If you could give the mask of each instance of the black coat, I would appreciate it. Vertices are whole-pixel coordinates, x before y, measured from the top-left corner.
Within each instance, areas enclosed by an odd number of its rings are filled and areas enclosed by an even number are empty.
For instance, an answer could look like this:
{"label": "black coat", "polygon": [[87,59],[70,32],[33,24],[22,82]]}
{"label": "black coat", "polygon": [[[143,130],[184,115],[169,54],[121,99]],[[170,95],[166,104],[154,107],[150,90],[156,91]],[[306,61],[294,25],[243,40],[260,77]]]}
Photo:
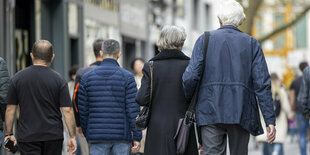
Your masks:
{"label": "black coat", "polygon": [[[144,155],[176,155],[176,148],[173,137],[174,137],[179,119],[184,117],[186,111],[189,105],[186,102],[182,85],[182,74],[184,73],[185,69],[189,63],[189,57],[185,56],[181,51],[175,50],[164,50],[152,59],[154,63],[153,64],[154,71],[153,72],[154,77],[153,82],[153,96],[151,108],[151,116],[147,131]],[[150,90],[150,70],[147,62],[143,69],[143,76],[140,89],[136,98],[137,103],[143,106],[149,104]],[[195,135],[192,129],[188,148],[186,154],[191,155],[197,154]]]}

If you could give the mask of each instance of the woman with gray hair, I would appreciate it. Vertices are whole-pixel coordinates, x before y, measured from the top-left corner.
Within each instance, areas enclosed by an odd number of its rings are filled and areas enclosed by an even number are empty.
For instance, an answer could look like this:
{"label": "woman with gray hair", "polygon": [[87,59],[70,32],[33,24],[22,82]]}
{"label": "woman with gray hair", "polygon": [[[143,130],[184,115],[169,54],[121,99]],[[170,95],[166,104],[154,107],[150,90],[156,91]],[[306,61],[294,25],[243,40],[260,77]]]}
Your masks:
{"label": "woman with gray hair", "polygon": [[[137,103],[143,106],[148,106],[150,103],[150,96],[152,92],[151,112],[151,115],[148,126],[147,131],[144,154],[147,155],[176,155],[176,146],[173,138],[176,132],[178,120],[184,116],[189,104],[186,103],[182,86],[182,75],[189,62],[189,57],[185,56],[182,51],[181,51],[186,38],[186,34],[184,28],[175,26],[165,26],[162,30],[158,41],[158,45],[160,53],[149,61],[153,62],[153,89],[150,93],[151,74],[149,66],[149,62],[144,65],[143,72],[143,76],[140,88],[136,98]],[[194,132],[193,130],[190,134],[190,138],[187,150],[185,154],[192,155],[198,154]]]}

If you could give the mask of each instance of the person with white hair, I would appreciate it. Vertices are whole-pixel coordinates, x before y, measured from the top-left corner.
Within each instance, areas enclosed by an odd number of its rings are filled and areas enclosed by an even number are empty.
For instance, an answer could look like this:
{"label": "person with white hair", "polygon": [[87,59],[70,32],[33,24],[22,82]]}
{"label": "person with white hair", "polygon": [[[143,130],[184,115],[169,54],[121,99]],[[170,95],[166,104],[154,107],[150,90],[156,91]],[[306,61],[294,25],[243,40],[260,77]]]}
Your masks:
{"label": "person with white hair", "polygon": [[[182,75],[189,62],[190,58],[184,55],[185,54],[181,51],[186,38],[186,34],[184,28],[176,26],[165,26],[162,30],[157,44],[159,48],[160,53],[151,59],[149,62],[145,63],[143,70],[142,69],[143,75],[141,85],[136,98],[137,103],[143,106],[150,106],[150,119],[147,128],[144,155],[176,155],[177,153],[174,137],[177,130],[179,119],[184,117],[186,111],[189,105],[186,102],[182,85]],[[198,155],[198,151],[196,145],[195,135],[194,130],[191,130],[187,148],[184,155]],[[153,81],[153,87],[151,87],[151,81]],[[150,71],[152,67],[154,71]]]}
{"label": "person with white hair", "polygon": [[[203,149],[203,154],[210,155],[226,154],[227,138],[228,136],[230,150],[230,154],[235,155],[248,155],[249,133],[255,136],[263,134],[263,130],[260,119],[259,112],[260,107],[266,125],[267,133],[267,142],[272,143],[275,139],[275,116],[273,99],[272,98],[270,77],[262,48],[258,41],[252,37],[240,31],[237,27],[241,25],[246,18],[242,6],[234,0],[221,0],[218,5],[218,17],[221,28],[204,34],[199,37],[195,44],[190,62],[183,75],[183,85],[186,99],[191,100],[199,81],[201,83],[198,94],[195,114],[197,123],[201,130]],[[206,55],[203,54],[206,50]]]}

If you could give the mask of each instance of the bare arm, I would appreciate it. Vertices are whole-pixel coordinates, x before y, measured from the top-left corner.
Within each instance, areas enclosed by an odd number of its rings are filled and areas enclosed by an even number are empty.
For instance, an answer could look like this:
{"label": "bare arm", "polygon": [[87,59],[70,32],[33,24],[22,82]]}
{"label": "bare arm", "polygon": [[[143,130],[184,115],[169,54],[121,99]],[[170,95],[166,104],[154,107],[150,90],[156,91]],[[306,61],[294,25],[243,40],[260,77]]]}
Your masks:
{"label": "bare arm", "polygon": [[62,112],[64,116],[66,124],[67,127],[69,132],[70,138],[74,138],[76,137],[75,122],[73,108],[71,107],[61,107]]}
{"label": "bare arm", "polygon": [[290,90],[289,93],[289,100],[291,108],[294,109],[294,105],[295,95],[295,90]]}
{"label": "bare arm", "polygon": [[6,135],[14,133],[13,132],[13,126],[15,115],[16,110],[17,106],[18,105],[12,105],[8,104],[6,110],[5,117],[6,131],[5,133]]}

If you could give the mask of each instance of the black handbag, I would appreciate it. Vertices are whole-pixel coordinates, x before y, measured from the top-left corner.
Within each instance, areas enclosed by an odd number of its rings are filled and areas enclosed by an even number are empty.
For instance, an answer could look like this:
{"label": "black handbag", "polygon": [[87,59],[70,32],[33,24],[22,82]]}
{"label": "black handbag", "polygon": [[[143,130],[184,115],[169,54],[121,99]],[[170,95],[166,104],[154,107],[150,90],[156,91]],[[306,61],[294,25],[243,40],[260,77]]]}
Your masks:
{"label": "black handbag", "polygon": [[[199,89],[200,87],[203,76],[204,68],[205,70],[206,57],[209,39],[209,32],[205,32],[204,48],[204,52],[203,56],[204,59],[200,75],[201,75],[200,79],[197,86],[196,86],[194,95],[189,106],[187,110],[184,118],[179,119],[178,124],[177,130],[175,136],[174,135],[174,139],[176,146],[176,152],[178,155],[182,155],[185,153],[189,139],[190,130],[193,124],[195,124],[196,119],[195,116],[195,110],[198,98]],[[198,137],[197,135],[196,139]]]}
{"label": "black handbag", "polygon": [[151,109],[152,99],[153,82],[153,61],[150,61],[149,64],[151,80],[150,87],[150,101],[149,105],[144,106],[137,117],[135,123],[135,127],[140,130],[143,130],[147,128],[151,114],[150,107]]}

